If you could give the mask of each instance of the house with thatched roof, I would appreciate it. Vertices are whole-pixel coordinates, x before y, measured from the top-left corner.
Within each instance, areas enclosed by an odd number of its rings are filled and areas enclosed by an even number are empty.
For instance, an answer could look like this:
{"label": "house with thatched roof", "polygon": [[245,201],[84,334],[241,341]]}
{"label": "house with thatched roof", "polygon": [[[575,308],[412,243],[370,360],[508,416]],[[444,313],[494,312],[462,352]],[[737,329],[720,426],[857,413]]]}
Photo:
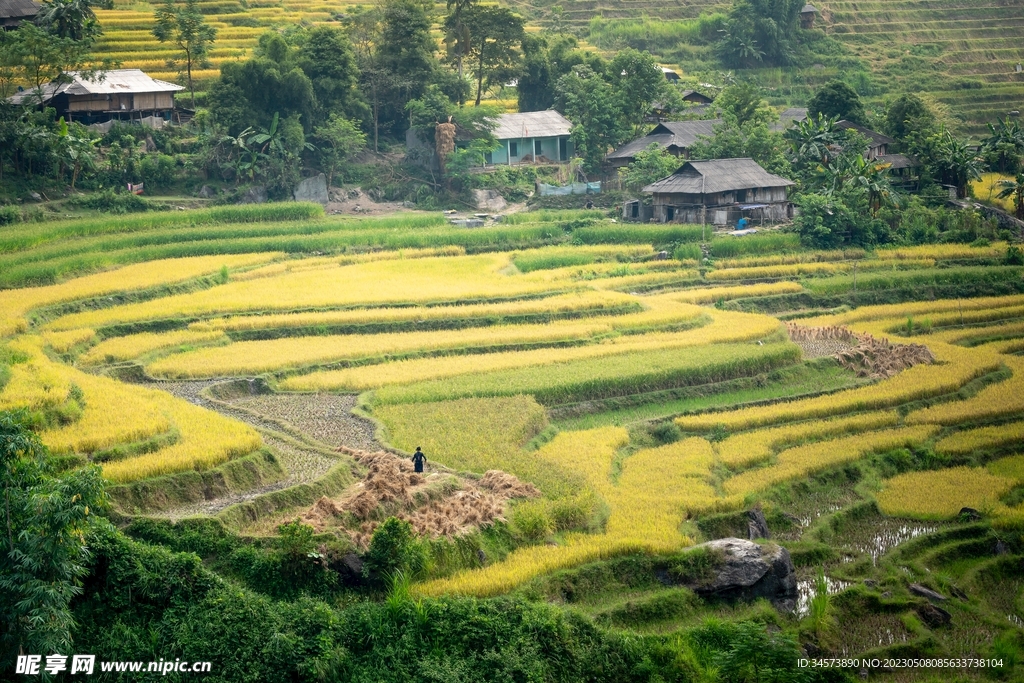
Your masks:
{"label": "house with thatched roof", "polygon": [[22,21],[32,21],[39,12],[41,8],[41,4],[30,0],[0,0],[0,28],[7,30],[11,30],[17,27]]}
{"label": "house with thatched roof", "polygon": [[498,142],[498,146],[484,157],[487,164],[556,163],[567,162],[574,154],[574,146],[570,137],[572,122],[555,110],[503,114],[496,118],[493,133]]}
{"label": "house with thatched roof", "polygon": [[738,158],[687,162],[671,175],[643,188],[643,193],[653,195],[653,219],[660,222],[709,223],[719,225],[733,224],[743,217],[750,219],[753,224],[785,221],[792,217],[793,209],[788,197],[788,189],[794,182],[768,172],[750,158]]}

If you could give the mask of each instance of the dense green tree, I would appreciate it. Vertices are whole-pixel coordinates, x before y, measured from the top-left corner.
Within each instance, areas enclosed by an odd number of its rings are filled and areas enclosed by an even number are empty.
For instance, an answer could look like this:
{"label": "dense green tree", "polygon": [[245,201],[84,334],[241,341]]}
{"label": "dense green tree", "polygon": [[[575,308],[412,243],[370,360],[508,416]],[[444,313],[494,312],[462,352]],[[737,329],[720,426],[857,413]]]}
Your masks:
{"label": "dense green tree", "polygon": [[765,122],[749,122],[741,126],[728,120],[714,127],[714,136],[707,138],[701,137],[690,149],[690,159],[751,158],[768,171],[786,177],[790,176],[791,170],[787,155],[789,148],[781,134],[771,130]]}
{"label": "dense green tree", "polygon": [[445,122],[456,114],[459,108],[438,86],[431,84],[421,97],[411,101],[405,106],[409,115],[410,127],[417,132],[421,139],[433,148],[435,140],[434,136],[436,124]]}
{"label": "dense green tree", "polygon": [[4,35],[5,55],[4,60],[16,79],[27,83],[41,96],[43,86],[49,82],[61,79],[69,72],[76,71],[96,72],[85,67],[91,61],[87,42],[56,36],[30,23],[23,23],[18,30]]}
{"label": "dense green tree", "polygon": [[267,58],[257,57],[243,62],[229,62],[222,66],[220,79],[211,87],[208,99],[210,109],[220,123],[234,136],[247,127],[256,126],[269,127],[275,115],[283,117],[299,115],[304,126],[309,129],[317,106],[313,85],[308,76],[297,66],[287,59],[280,63]]}
{"label": "dense green tree", "polygon": [[518,111],[523,112],[548,110],[554,103],[554,94],[551,67],[548,57],[548,41],[541,35],[525,34],[522,42],[523,60],[517,83]]}
{"label": "dense green tree", "polygon": [[80,468],[68,473],[58,474],[53,470],[47,450],[27,427],[27,415],[0,411],[0,487],[2,491],[2,530],[0,534],[0,611],[5,617],[0,623],[0,672],[10,666],[19,652],[50,654],[72,651],[72,631],[75,625],[70,609],[72,599],[80,594],[90,558],[89,537],[95,528],[106,523],[98,514],[107,503],[99,467]]}
{"label": "dense green tree", "polygon": [[866,124],[866,113],[858,95],[851,87],[841,80],[832,80],[817,90],[808,103],[808,116],[815,117],[822,114],[828,117],[836,117],[840,120],[845,120],[862,125]]}
{"label": "dense green tree", "polygon": [[573,67],[579,64],[587,64],[596,73],[604,75],[608,66],[601,57],[592,52],[578,49],[578,40],[573,36],[564,34],[551,37],[546,37],[535,34],[525,34],[523,42],[523,62],[519,72],[517,93],[519,106],[519,111],[538,111],[551,108],[556,102],[556,84],[558,79],[570,72]]}
{"label": "dense green tree", "polygon": [[365,119],[369,113],[358,87],[359,72],[350,42],[342,30],[327,26],[318,26],[310,31],[297,54],[296,64],[310,80],[316,101],[314,123],[326,122],[331,114]]}
{"label": "dense green tree", "polygon": [[633,161],[626,168],[620,168],[618,172],[621,179],[628,190],[636,194],[644,187],[670,175],[684,163],[680,159],[653,142],[650,146],[636,154]]}
{"label": "dense green tree", "polygon": [[103,33],[95,15],[94,8],[113,9],[113,0],[102,0],[98,3],[91,0],[49,0],[43,4],[36,18],[36,24],[50,33],[59,37],[73,40],[90,42]]}
{"label": "dense green tree", "polygon": [[589,170],[595,171],[600,168],[608,151],[628,137],[628,132],[622,128],[616,94],[610,84],[586,65],[577,65],[557,82],[558,103],[563,112],[573,123],[571,134],[577,153],[584,161],[584,166]]}
{"label": "dense green tree", "polygon": [[644,124],[645,117],[650,113],[651,105],[667,91],[667,83],[661,68],[649,53],[627,48],[619,51],[609,65],[607,73],[618,100],[617,107],[623,119],[623,126],[631,128],[634,136],[639,135]]}
{"label": "dense green tree", "polygon": [[[209,50],[215,39],[217,30],[206,22],[199,8],[198,0],[166,0],[157,10],[155,16],[155,25],[151,33],[161,42],[172,42],[181,56],[191,97],[191,104],[195,109],[195,96],[192,72],[194,67],[202,67],[208,63]],[[175,59],[168,62],[173,65]]]}
{"label": "dense green tree", "polygon": [[436,73],[439,69],[435,55],[437,45],[431,33],[431,24],[426,5],[416,0],[384,0],[380,13],[379,40],[374,47],[375,55],[375,67],[380,69],[386,76],[379,81],[381,98],[378,116],[379,123],[384,126],[396,137],[403,137],[407,124],[404,107],[411,100],[420,97],[430,83],[434,82]]}
{"label": "dense green tree", "polygon": [[933,131],[936,125],[936,117],[926,103],[919,97],[912,93],[906,93],[901,95],[887,106],[885,116],[885,132],[899,142],[906,142],[913,134],[925,131],[929,132]]}
{"label": "dense green tree", "polygon": [[[445,38],[445,43],[448,48],[450,58],[456,65],[456,73],[461,80],[464,76],[464,61],[468,55],[472,37],[466,20],[468,11],[474,6],[476,0],[447,0],[448,14],[444,22]],[[459,105],[464,104],[464,100],[460,100]]]}
{"label": "dense green tree", "polygon": [[332,113],[324,124],[315,128],[313,137],[317,155],[321,166],[327,176],[328,184],[332,183],[339,166],[351,159],[366,146],[366,135],[361,131],[357,122]]}
{"label": "dense green tree", "polygon": [[496,80],[503,82],[514,74],[521,57],[520,48],[524,35],[523,20],[507,9],[488,5],[473,5],[462,13],[461,19],[469,38],[460,49],[460,58],[463,54],[473,65],[472,69],[476,85],[475,105],[480,106],[485,81],[492,86]]}
{"label": "dense green tree", "polygon": [[771,123],[779,118],[766,100],[760,87],[751,81],[745,81],[727,86],[715,100],[715,106],[721,109],[723,118],[741,126],[751,122],[756,123]]}
{"label": "dense green tree", "polygon": [[794,54],[798,29],[798,17],[805,0],[734,0],[726,21],[722,36],[716,46],[716,52],[729,67],[746,68],[760,65],[779,66],[790,62]]}
{"label": "dense green tree", "polygon": [[796,196],[793,202],[801,209],[793,221],[794,225],[803,243],[810,247],[821,249],[833,248],[847,244],[861,244],[862,222],[856,211],[847,206],[842,197],[811,193],[807,193]]}

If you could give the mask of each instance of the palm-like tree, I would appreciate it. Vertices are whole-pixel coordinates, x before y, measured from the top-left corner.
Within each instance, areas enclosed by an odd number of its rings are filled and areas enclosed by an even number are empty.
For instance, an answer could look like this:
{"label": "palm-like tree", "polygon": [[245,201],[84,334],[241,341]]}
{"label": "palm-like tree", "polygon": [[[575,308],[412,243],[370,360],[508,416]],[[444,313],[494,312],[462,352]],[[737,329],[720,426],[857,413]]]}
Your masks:
{"label": "palm-like tree", "polygon": [[794,164],[806,164],[810,163],[819,164],[824,167],[828,167],[840,148],[843,131],[835,127],[839,117],[828,117],[820,113],[814,118],[806,118],[785,131],[784,136],[793,147],[794,155],[792,160]]}
{"label": "palm-like tree", "polygon": [[983,166],[982,160],[966,141],[955,137],[944,128],[938,133],[935,148],[935,154],[933,162],[942,182],[955,187],[959,198],[965,197],[967,193],[967,187],[970,181],[980,179]]}
{"label": "palm-like tree", "polygon": [[1007,117],[996,125],[987,124],[991,134],[982,141],[982,147],[986,154],[986,157],[993,161],[994,169],[1002,172],[1015,173],[1020,170],[1021,160],[1024,155],[1024,127],[1017,121]]}
{"label": "palm-like tree", "polygon": [[891,167],[891,163],[881,163],[876,160],[866,160],[862,155],[855,155],[848,161],[845,175],[848,184],[867,194],[869,207],[873,215],[877,215],[878,211],[884,206],[896,208],[902,205],[902,197],[892,186],[888,172]]}
{"label": "palm-like tree", "polygon": [[51,0],[43,4],[36,21],[39,26],[60,37],[77,41],[90,40],[98,36],[101,32],[93,7],[112,8],[112,2],[95,2],[91,0]]}
{"label": "palm-like tree", "polygon": [[1014,179],[1008,180],[1000,180],[998,184],[1002,189],[997,196],[999,198],[1005,198],[1012,197],[1012,202],[1015,208],[1015,216],[1019,219],[1024,220],[1024,172],[1017,175]]}

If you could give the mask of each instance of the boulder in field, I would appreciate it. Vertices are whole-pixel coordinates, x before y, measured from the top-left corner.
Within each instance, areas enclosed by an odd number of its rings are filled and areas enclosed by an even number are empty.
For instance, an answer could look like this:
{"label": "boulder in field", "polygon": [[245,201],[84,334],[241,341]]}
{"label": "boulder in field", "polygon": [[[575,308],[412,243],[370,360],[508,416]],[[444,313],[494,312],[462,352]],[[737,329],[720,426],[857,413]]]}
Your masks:
{"label": "boulder in field", "polygon": [[303,180],[298,184],[293,192],[294,201],[300,201],[318,203],[325,206],[329,201],[329,197],[326,176],[322,173],[317,175]]}
{"label": "boulder in field", "polygon": [[788,550],[775,544],[760,545],[749,540],[734,538],[726,538],[708,542],[699,547],[704,547],[720,556],[722,560],[711,576],[689,587],[700,596],[730,599],[752,600],[766,598],[779,609],[789,611],[795,609],[797,597],[797,583],[794,566]]}

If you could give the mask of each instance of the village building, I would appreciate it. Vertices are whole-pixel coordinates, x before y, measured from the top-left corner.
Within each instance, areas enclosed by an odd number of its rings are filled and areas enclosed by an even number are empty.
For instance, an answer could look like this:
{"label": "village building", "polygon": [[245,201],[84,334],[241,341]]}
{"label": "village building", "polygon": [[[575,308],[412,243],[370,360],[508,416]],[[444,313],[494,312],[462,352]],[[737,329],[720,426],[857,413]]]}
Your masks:
{"label": "village building", "polygon": [[484,156],[486,164],[557,163],[567,162],[574,155],[574,146],[570,138],[572,123],[560,113],[552,110],[543,111],[503,114],[497,118],[493,134],[498,140],[498,146]]}
{"label": "village building", "polygon": [[54,107],[66,120],[87,124],[102,123],[113,120],[128,121],[140,121],[150,117],[170,121],[174,108],[174,93],[185,89],[181,86],[154,79],[137,69],[121,69],[101,72],[91,77],[78,72],[69,72],[69,82],[50,83],[43,86],[40,95],[33,90],[23,90],[8,99],[17,104],[36,104],[41,94],[42,104]]}
{"label": "village building", "polygon": [[613,151],[605,159],[614,168],[626,166],[633,161],[637,153],[646,149],[652,144],[656,144],[661,148],[676,156],[687,158],[691,147],[700,136],[714,137],[714,126],[722,123],[722,119],[706,120],[661,122],[647,135],[632,141]]}
{"label": "village building", "polygon": [[0,27],[4,30],[13,30],[24,21],[30,21],[34,19],[41,9],[41,4],[28,0],[0,0]]}
{"label": "village building", "polygon": [[678,73],[671,69],[666,67],[661,67],[662,72],[667,81],[677,81],[681,79]]}
{"label": "village building", "polygon": [[866,160],[871,160],[888,154],[888,146],[896,141],[887,136],[846,120],[842,120],[835,123],[835,128],[842,130],[851,130],[857,132],[868,140],[868,147],[865,154]]}
{"label": "village building", "polygon": [[780,113],[778,121],[773,123],[770,127],[774,132],[783,132],[792,126],[796,123],[806,120],[808,115],[808,109],[803,107],[789,107]]}
{"label": "village building", "polygon": [[[792,181],[767,172],[751,158],[687,161],[672,175],[643,188],[643,193],[653,195],[653,219],[658,222],[675,222],[723,225],[734,224],[745,217],[754,225],[784,221],[793,217],[793,207],[788,198],[788,188],[794,185]],[[634,218],[633,213],[639,214],[641,209],[627,202],[624,207],[624,218]]]}
{"label": "village building", "polygon": [[707,105],[713,102],[714,99],[696,90],[687,89],[681,93],[681,97],[684,101],[701,105]]}

